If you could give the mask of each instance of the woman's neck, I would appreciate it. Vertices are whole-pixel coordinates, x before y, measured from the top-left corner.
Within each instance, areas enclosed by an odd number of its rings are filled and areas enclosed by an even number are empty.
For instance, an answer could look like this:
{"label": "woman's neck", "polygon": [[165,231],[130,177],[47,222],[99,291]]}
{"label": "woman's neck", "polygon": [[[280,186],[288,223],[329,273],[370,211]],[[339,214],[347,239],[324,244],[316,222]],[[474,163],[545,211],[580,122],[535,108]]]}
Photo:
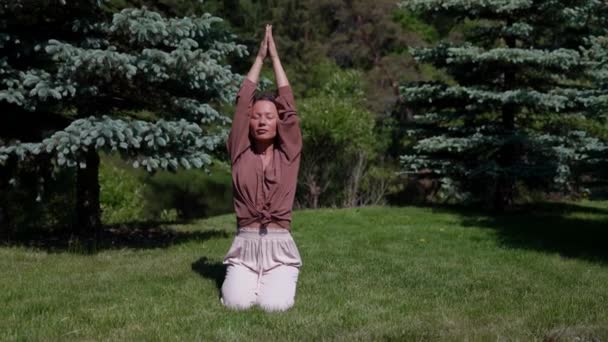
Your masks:
{"label": "woman's neck", "polygon": [[274,142],[272,141],[257,141],[254,146],[254,150],[257,154],[268,155],[273,153],[274,149]]}

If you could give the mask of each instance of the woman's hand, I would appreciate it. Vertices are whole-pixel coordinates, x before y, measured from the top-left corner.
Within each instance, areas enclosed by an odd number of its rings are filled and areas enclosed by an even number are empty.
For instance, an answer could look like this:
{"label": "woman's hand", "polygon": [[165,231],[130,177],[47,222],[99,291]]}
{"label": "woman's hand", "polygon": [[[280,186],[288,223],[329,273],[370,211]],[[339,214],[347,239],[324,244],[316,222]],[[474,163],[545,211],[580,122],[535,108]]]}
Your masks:
{"label": "woman's hand", "polygon": [[267,25],[268,39],[268,53],[272,61],[277,87],[281,87],[288,86],[289,84],[287,77],[283,68],[280,61],[272,33],[272,25]]}
{"label": "woman's hand", "polygon": [[266,27],[264,37],[260,45],[260,47],[257,56],[258,57],[262,59],[262,62],[266,58],[268,54],[269,42],[270,25],[266,25]]}
{"label": "woman's hand", "polygon": [[260,45],[260,47],[254,62],[249,71],[246,77],[248,79],[252,82],[257,84],[259,79],[260,72],[263,65],[264,61],[267,56],[268,52],[268,40],[270,29],[270,25],[266,25],[266,31],[263,39]]}
{"label": "woman's hand", "polygon": [[276,47],[272,34],[272,25],[267,25],[268,43],[268,53],[271,59],[277,58],[278,57],[278,53]]}

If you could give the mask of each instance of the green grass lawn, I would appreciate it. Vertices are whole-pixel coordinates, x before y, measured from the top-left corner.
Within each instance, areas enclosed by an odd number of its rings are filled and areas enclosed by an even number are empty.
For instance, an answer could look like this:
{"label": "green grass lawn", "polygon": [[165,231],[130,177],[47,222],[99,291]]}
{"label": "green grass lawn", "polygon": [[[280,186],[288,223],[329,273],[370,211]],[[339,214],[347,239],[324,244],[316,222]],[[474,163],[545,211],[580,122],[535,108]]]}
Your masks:
{"label": "green grass lawn", "polygon": [[136,230],[130,235],[116,235],[96,254],[74,253],[55,242],[12,244],[0,247],[0,299],[0,340],[341,340],[528,340],[588,338],[608,340],[608,202],[587,202],[576,204],[546,204],[504,217],[482,215],[471,210],[422,207],[375,207],[294,211],[292,234],[303,259],[294,308],[286,312],[267,313],[256,307],[247,311],[232,311],[219,304],[219,293],[225,270],[221,262],[233,239],[235,217],[227,215],[183,225],[171,225],[148,231]]}

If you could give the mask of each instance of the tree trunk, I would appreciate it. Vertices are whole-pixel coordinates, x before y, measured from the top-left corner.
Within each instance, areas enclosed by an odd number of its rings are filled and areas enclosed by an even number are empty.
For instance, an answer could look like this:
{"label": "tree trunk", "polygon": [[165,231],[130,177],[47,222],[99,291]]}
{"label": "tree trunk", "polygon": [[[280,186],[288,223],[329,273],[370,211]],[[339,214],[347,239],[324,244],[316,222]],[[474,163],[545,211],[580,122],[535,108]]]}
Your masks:
{"label": "tree trunk", "polygon": [[[499,175],[496,185],[494,200],[494,209],[498,212],[503,212],[513,204],[515,183],[513,177],[509,174],[503,174],[505,173]],[[512,144],[503,146],[499,163],[503,167],[508,167],[514,165],[514,149]]]}
{"label": "tree trunk", "polygon": [[351,169],[350,175],[347,179],[347,184],[345,192],[346,194],[345,199],[343,205],[345,207],[356,207],[358,204],[359,186],[364,173],[365,168],[367,159],[365,153],[359,152],[356,156],[355,163]]}
{"label": "tree trunk", "polygon": [[[513,202],[514,187],[515,183],[511,172],[499,174],[497,181],[494,196],[494,209],[499,212],[504,212],[506,208],[510,206]],[[516,105],[512,104],[505,104],[502,109],[502,118],[503,138],[508,139],[515,133],[515,117],[517,109]],[[517,160],[518,149],[513,141],[500,147],[498,159],[498,164],[502,167],[511,168]],[[506,69],[503,75],[503,91],[512,90],[516,83],[516,75],[518,70],[514,67]],[[506,45],[510,48],[516,48],[516,40],[512,37],[505,37]]]}
{"label": "tree trunk", "polygon": [[[5,205],[4,198],[0,203],[0,241],[8,241],[11,237],[10,221],[9,220],[7,207]],[[7,187],[1,182],[1,192],[7,193],[8,191]]]}
{"label": "tree trunk", "polygon": [[[506,208],[512,205],[514,197],[514,185],[515,187],[514,177],[511,171],[505,173],[501,173],[498,177],[495,190],[494,203],[494,209],[498,212],[504,212]],[[510,142],[500,147],[498,159],[498,164],[502,167],[509,168],[516,164],[518,157],[518,149],[514,142]],[[515,109],[510,104],[503,107],[502,115],[504,138],[507,139],[514,134],[514,125]]]}
{"label": "tree trunk", "polygon": [[314,209],[318,208],[318,200],[321,192],[321,188],[318,186],[316,181],[314,177],[310,177],[307,182],[308,187],[309,191],[309,202],[312,208]]}
{"label": "tree trunk", "polygon": [[13,233],[11,225],[11,219],[9,216],[9,207],[6,196],[8,196],[9,191],[11,190],[8,181],[11,177],[13,172],[9,171],[14,169],[14,158],[10,158],[4,166],[0,166],[0,191],[4,196],[0,198],[0,239],[4,241],[9,241],[12,237]]}
{"label": "tree trunk", "polygon": [[81,237],[94,237],[95,244],[99,241],[101,226],[101,212],[99,199],[100,193],[100,188],[98,180],[99,166],[100,160],[98,152],[93,149],[89,149],[86,153],[86,168],[77,167],[77,201],[76,205],[77,213],[77,225],[75,230]]}

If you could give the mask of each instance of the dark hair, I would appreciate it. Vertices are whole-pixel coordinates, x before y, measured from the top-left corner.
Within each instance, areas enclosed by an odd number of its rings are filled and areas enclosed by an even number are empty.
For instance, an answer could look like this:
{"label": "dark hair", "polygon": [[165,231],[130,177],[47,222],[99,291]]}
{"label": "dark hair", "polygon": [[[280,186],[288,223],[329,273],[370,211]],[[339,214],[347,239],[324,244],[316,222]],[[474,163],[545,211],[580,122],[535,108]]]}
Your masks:
{"label": "dark hair", "polygon": [[275,103],[276,96],[274,93],[268,92],[261,92],[263,93],[259,93],[254,96],[254,100],[253,102],[254,104],[258,101],[264,100],[269,101],[273,103]]}

